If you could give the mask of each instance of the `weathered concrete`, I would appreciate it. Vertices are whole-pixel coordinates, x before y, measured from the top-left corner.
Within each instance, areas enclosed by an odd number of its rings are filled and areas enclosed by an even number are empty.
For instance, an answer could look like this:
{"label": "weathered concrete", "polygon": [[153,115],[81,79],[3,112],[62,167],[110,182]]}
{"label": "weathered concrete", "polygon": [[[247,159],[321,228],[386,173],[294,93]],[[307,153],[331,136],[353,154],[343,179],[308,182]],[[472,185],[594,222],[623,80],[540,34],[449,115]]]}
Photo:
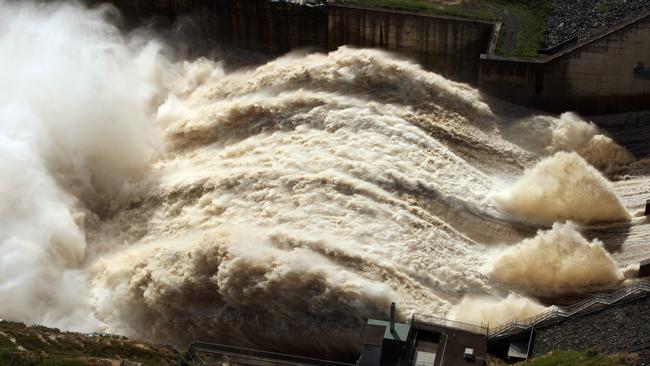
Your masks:
{"label": "weathered concrete", "polygon": [[172,21],[180,15],[191,14],[201,32],[201,37],[272,55],[279,55],[298,48],[310,48],[320,51],[330,51],[342,45],[382,48],[406,55],[426,68],[452,79],[476,85],[489,94],[517,103],[549,111],[575,110],[587,114],[612,113],[648,109],[650,105],[650,12],[555,54],[539,59],[514,59],[497,57],[493,53],[498,35],[499,24],[446,17],[428,16],[405,12],[387,11],[330,5],[326,6],[306,7],[290,3],[261,0],[112,0],[132,22],[157,15]]}
{"label": "weathered concrete", "polygon": [[436,17],[404,12],[387,11],[331,5],[327,6],[308,7],[284,2],[273,2],[266,0],[160,0],[156,1],[142,0],[111,0],[123,12],[128,20],[141,20],[153,16],[162,16],[172,21],[181,15],[191,15],[202,31],[202,36],[224,43],[273,55],[279,55],[295,49],[310,48],[322,51],[331,51],[343,45],[381,48],[407,55],[427,69],[457,80],[477,83],[480,54],[487,52],[495,23],[448,17]]}
{"label": "weathered concrete", "polygon": [[640,109],[647,109],[650,105],[650,73],[644,77],[650,66],[650,11],[635,19],[607,31],[593,38],[559,53],[540,60],[507,59],[488,55],[482,56],[479,79],[479,87],[491,94],[516,102],[530,105],[547,110],[560,111],[570,109],[590,113],[607,113]]}
{"label": "weathered concrete", "polygon": [[361,47],[380,48],[410,56],[425,68],[457,80],[476,83],[480,54],[487,52],[494,26],[493,22],[473,21],[448,17],[422,15],[405,12],[387,11],[339,6],[328,6],[329,22],[328,49],[334,49],[341,45],[353,45]]}
{"label": "weathered concrete", "polygon": [[265,0],[221,0],[217,1],[207,0],[111,0],[132,24],[155,16],[163,17],[173,22],[181,16],[189,16],[200,30],[200,37],[271,55],[277,55],[301,48],[315,48],[319,50],[327,50],[327,11],[325,7],[308,7],[286,2],[272,2]]}
{"label": "weathered concrete", "polygon": [[606,353],[631,352],[638,352],[644,361],[650,361],[650,314],[650,297],[646,297],[639,300],[608,307],[600,311],[578,317],[568,319],[562,322],[543,328],[535,328],[532,349],[532,356],[537,357],[552,351],[565,350],[581,351],[591,349],[596,349]]}

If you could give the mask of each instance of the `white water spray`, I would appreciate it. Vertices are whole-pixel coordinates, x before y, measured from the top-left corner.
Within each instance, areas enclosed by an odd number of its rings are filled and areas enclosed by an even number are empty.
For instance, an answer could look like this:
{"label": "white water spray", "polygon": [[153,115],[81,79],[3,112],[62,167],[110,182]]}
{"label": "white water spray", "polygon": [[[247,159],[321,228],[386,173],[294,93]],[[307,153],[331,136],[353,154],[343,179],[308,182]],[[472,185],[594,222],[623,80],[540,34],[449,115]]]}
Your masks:
{"label": "white water spray", "polygon": [[[502,124],[475,89],[448,80],[380,51],[343,48],[329,54],[291,54],[252,69],[227,71],[217,62],[202,60],[174,63],[161,56],[159,43],[123,35],[106,20],[107,8],[89,10],[66,4],[1,3],[0,14],[0,104],[0,170],[5,178],[0,185],[0,298],[0,317],[79,330],[103,329],[136,337],[184,343],[192,336],[274,349],[343,353],[355,348],[359,327],[367,317],[384,317],[391,300],[399,302],[402,317],[412,311],[440,314],[468,303],[466,296],[491,299],[521,285],[505,278],[490,278],[485,243],[522,241],[529,234],[502,220],[501,206],[514,217],[547,223],[567,217],[584,221],[621,220],[629,218],[605,179],[578,157],[562,153],[532,169],[523,179],[539,180],[535,172],[540,169],[560,183],[575,176],[598,196],[577,194],[583,204],[603,206],[602,213],[581,209],[558,189],[545,187],[530,194],[516,184],[507,197],[495,203],[490,192],[504,188],[494,174],[518,175],[538,157],[501,136]],[[531,208],[547,199],[561,201],[540,217],[512,203],[522,196]],[[542,309],[529,299],[509,298],[524,315]],[[499,305],[483,319],[503,320],[511,307]],[[470,310],[457,312],[459,319],[476,320]],[[582,283],[591,284],[587,274],[570,289],[579,292]],[[567,280],[556,279],[563,291]]]}

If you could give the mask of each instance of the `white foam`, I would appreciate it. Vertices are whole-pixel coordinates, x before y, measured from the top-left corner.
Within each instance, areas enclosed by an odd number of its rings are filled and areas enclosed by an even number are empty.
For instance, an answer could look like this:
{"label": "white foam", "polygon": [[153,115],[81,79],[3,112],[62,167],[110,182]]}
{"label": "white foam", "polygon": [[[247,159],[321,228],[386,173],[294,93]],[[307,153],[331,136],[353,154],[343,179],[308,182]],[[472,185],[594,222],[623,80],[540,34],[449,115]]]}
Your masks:
{"label": "white foam", "polygon": [[612,186],[598,171],[589,165],[576,153],[559,152],[552,156],[544,159],[533,167],[525,171],[522,177],[510,187],[496,195],[495,199],[502,208],[511,215],[542,224],[550,224],[556,221],[571,220],[585,223],[626,221],[630,219],[630,215],[621,203]]}
{"label": "white foam", "polygon": [[533,296],[553,297],[580,294],[610,289],[621,285],[624,278],[623,274],[604,248],[602,243],[596,239],[589,243],[578,231],[574,223],[555,223],[551,230],[539,231],[534,238],[527,239],[503,252],[499,258],[495,260],[490,275],[492,279],[520,292]]}

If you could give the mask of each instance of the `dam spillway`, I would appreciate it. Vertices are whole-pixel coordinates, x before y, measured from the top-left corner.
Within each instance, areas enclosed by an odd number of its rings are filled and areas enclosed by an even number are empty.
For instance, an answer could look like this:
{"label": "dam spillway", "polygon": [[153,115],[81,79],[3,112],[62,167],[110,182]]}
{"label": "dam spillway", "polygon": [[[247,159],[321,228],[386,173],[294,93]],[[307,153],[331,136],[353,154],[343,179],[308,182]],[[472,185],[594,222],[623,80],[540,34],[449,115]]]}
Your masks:
{"label": "dam spillway", "polygon": [[640,211],[648,195],[647,145],[638,138],[648,132],[641,113],[591,122],[572,113],[552,116],[483,97],[479,90],[423,69],[420,65],[380,50],[341,47],[329,52],[295,52],[246,68],[228,68],[220,58],[178,59],[167,45],[140,32],[122,33],[111,21],[112,9],[55,4],[7,3],[1,9],[0,53],[8,92],[1,95],[2,149],[3,195],[2,265],[0,274],[3,317],[71,329],[106,329],[117,333],[181,344],[194,337],[314,354],[351,354],[360,326],[369,317],[382,318],[390,302],[398,300],[405,316],[414,311],[494,323],[543,311],[546,301],[622,286],[634,279],[634,267],[647,251],[648,223]]}

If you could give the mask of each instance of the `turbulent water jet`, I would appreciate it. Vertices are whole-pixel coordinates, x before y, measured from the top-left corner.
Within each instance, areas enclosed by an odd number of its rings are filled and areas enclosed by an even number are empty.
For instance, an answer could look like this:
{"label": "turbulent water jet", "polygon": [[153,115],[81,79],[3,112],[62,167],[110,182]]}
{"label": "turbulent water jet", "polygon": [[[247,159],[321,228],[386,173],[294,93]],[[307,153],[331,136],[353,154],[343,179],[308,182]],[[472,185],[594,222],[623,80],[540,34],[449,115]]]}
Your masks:
{"label": "turbulent water jet", "polygon": [[523,176],[509,188],[495,196],[497,202],[509,214],[542,224],[551,224],[556,221],[571,220],[587,223],[625,221],[630,220],[630,214],[623,206],[613,189],[612,185],[595,169],[586,163],[580,156],[575,153],[558,152],[554,155],[542,160],[532,168],[526,171]]}
{"label": "turbulent water jet", "polygon": [[118,30],[106,21],[108,8],[85,10],[75,5],[2,1],[0,7],[0,78],[4,87],[0,93],[0,170],[4,178],[1,186],[0,263],[0,315],[5,318],[69,328],[93,330],[100,326],[88,302],[87,273],[83,270],[89,248],[83,230],[85,217],[110,206],[112,199],[124,193],[146,168],[155,150],[157,134],[148,120],[152,111],[150,101],[156,90],[149,80],[159,47],[153,44],[137,51],[131,51]]}
{"label": "turbulent water jet", "polygon": [[531,296],[551,298],[614,288],[622,284],[624,277],[622,272],[614,262],[599,240],[588,242],[577,230],[574,223],[557,223],[549,230],[539,232],[534,238],[528,239],[506,250],[495,260],[490,273],[491,278],[511,288]]}
{"label": "turbulent water jet", "polygon": [[[503,176],[518,176],[545,152],[533,152],[512,142],[502,131],[511,120],[495,115],[476,89],[446,79],[382,51],[343,47],[327,54],[293,53],[250,69],[226,70],[218,60],[173,61],[161,55],[162,44],[131,34],[121,34],[107,19],[107,8],[87,9],[78,5],[0,2],[0,79],[7,87],[0,95],[0,172],[9,178],[0,185],[0,297],[0,317],[79,330],[105,330],[131,336],[185,344],[192,336],[295,353],[344,354],[354,352],[359,326],[370,316],[384,317],[389,303],[396,300],[404,318],[413,310],[438,315],[467,304],[469,297],[497,299],[517,284],[489,277],[486,246],[520,241],[531,234],[530,226],[503,219],[503,208],[515,219],[549,223],[564,217],[589,222],[629,219],[608,182],[576,154],[559,153],[530,170],[515,187],[495,201],[490,192],[504,189]],[[474,317],[471,311],[457,311],[458,319],[500,321],[512,315],[511,307],[496,304],[493,313]],[[527,300],[508,298],[523,316],[541,309]],[[582,151],[600,151],[611,143],[592,134]],[[600,210],[588,205],[595,193]]]}
{"label": "turbulent water jet", "polygon": [[516,319],[525,319],[536,315],[546,310],[546,307],[530,299],[518,295],[510,294],[504,298],[492,296],[468,296],[464,298],[450,310],[450,318],[474,324],[482,324],[490,326],[497,326]]}

